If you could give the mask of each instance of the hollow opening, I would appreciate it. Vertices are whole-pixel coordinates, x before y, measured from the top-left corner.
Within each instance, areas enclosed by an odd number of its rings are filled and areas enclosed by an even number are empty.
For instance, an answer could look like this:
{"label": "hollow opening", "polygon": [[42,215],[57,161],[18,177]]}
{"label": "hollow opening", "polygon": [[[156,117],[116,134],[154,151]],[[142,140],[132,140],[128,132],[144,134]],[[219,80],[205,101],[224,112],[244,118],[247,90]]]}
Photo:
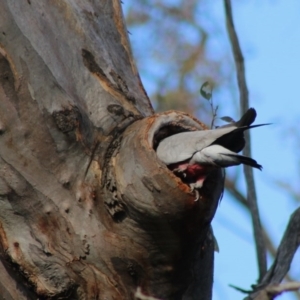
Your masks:
{"label": "hollow opening", "polygon": [[190,128],[188,128],[182,125],[183,124],[173,123],[169,123],[171,124],[166,124],[157,130],[154,135],[153,142],[153,148],[156,152],[156,150],[160,142],[161,141],[167,137],[183,132],[191,131]]}

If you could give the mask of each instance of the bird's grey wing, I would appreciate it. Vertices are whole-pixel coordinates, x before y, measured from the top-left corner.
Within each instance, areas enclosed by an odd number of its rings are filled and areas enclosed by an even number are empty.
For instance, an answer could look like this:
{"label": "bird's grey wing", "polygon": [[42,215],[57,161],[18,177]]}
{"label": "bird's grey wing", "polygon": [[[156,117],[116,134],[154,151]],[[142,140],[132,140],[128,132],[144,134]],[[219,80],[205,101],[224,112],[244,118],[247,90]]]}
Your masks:
{"label": "bird's grey wing", "polygon": [[195,163],[204,164],[210,164],[215,165],[221,167],[227,167],[241,164],[241,162],[238,158],[238,156],[236,153],[229,150],[219,145],[213,145],[208,147],[207,147],[201,151],[198,152],[194,155],[193,160]]}
{"label": "bird's grey wing", "polygon": [[215,142],[218,138],[231,132],[237,128],[234,126],[230,126],[232,127],[219,128],[211,130],[200,131],[192,132],[190,133],[194,133],[195,145],[195,151],[200,151]]}
{"label": "bird's grey wing", "polygon": [[212,130],[207,130],[187,132],[179,133],[166,138],[161,141],[156,151],[159,158],[166,164],[170,164],[179,162],[184,161],[192,157],[195,152],[199,151],[208,146],[212,144],[216,139],[225,134],[237,128],[233,126],[234,127],[223,128]]}
{"label": "bird's grey wing", "polygon": [[193,140],[191,140],[191,136],[184,133],[180,133],[166,138],[160,142],[158,147],[156,151],[159,158],[162,161],[167,165],[187,160],[191,157],[195,151]]}

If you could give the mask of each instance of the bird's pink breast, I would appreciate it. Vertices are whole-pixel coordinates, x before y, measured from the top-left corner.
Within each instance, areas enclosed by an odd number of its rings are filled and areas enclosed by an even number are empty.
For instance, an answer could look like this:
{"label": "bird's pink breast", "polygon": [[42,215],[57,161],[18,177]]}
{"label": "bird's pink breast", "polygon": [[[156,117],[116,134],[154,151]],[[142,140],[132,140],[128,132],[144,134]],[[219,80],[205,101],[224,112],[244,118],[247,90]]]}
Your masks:
{"label": "bird's pink breast", "polygon": [[170,170],[171,170],[177,175],[185,182],[190,184],[191,183],[203,183],[207,176],[212,170],[212,166],[195,164],[190,164],[187,162],[180,162],[168,166]]}
{"label": "bird's pink breast", "polygon": [[196,177],[200,175],[200,174],[207,173],[207,167],[196,164],[191,164],[193,165],[187,165],[186,169],[186,173],[190,175],[191,176],[196,176]]}

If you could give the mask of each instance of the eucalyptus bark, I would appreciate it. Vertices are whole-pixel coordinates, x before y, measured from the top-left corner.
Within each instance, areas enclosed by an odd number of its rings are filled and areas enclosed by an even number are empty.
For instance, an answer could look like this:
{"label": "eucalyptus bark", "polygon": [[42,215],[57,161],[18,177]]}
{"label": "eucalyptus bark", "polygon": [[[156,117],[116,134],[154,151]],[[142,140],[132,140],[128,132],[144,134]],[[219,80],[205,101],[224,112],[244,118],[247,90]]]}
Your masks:
{"label": "eucalyptus bark", "polygon": [[86,1],[0,0],[0,295],[6,299],[132,299],[138,286],[143,293],[163,299],[211,299],[214,243],[210,225],[223,189],[223,174],[219,171],[211,174],[201,192],[199,201],[195,201],[195,194],[156,157],[155,149],[162,138],[177,132],[206,129],[203,124],[190,116],[180,112],[154,113],[135,66],[131,51],[119,1]]}

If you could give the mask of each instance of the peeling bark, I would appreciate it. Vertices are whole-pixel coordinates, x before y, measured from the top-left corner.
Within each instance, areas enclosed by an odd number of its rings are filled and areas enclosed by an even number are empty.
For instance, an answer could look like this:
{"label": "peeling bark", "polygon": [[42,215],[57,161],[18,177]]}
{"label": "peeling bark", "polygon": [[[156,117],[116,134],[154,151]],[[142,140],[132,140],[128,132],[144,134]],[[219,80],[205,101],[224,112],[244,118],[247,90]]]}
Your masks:
{"label": "peeling bark", "polygon": [[26,1],[0,0],[0,250],[0,295],[6,299],[131,299],[139,285],[146,294],[165,299],[211,299],[213,265],[213,238],[210,225],[223,189],[223,174],[217,170],[207,179],[198,202],[186,185],[159,161],[155,152],[158,142],[166,136],[182,131],[206,129],[204,125],[186,114],[174,111],[155,115],[135,67],[124,25],[119,1]]}

